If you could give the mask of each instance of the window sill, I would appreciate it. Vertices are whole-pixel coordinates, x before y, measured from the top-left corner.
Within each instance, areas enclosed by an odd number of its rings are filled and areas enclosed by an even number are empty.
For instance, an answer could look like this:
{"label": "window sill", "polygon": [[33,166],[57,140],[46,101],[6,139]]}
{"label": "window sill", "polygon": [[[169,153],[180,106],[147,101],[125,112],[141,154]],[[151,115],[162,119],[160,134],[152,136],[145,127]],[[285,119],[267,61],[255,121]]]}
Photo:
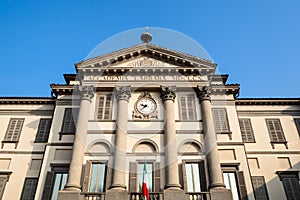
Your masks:
{"label": "window sill", "polygon": [[288,146],[287,141],[270,141],[272,148],[273,149],[275,149],[275,144],[284,144],[287,150],[288,148]]}
{"label": "window sill", "polygon": [[227,134],[230,140],[232,140],[232,132],[230,131],[226,132],[215,132],[218,134],[222,134],[220,135]]}
{"label": "window sill", "polygon": [[1,148],[3,149],[5,143],[15,143],[15,149],[16,149],[19,142],[20,141],[2,141]]}
{"label": "window sill", "polygon": [[59,140],[61,141],[62,140],[62,136],[65,135],[75,135],[75,132],[59,132]]}

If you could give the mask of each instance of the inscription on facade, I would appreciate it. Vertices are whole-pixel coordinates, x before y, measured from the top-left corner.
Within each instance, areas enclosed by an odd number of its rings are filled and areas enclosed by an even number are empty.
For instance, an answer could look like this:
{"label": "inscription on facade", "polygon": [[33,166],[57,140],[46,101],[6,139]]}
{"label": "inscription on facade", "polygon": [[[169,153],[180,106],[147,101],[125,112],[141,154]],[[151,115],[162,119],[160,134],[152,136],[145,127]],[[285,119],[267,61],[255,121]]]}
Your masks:
{"label": "inscription on facade", "polygon": [[181,75],[163,75],[165,76],[159,75],[156,76],[152,75],[138,75],[134,76],[122,75],[105,75],[101,76],[93,75],[85,75],[84,78],[84,80],[89,81],[198,81],[205,80],[205,78],[200,75],[191,75],[187,76]]}

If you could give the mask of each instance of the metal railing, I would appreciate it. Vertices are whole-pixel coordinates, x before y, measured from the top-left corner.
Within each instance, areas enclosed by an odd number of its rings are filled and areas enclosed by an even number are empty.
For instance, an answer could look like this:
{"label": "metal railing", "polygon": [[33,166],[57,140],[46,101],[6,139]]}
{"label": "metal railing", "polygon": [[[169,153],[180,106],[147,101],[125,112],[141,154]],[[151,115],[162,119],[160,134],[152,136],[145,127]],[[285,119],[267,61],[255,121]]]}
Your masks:
{"label": "metal railing", "polygon": [[210,193],[208,192],[189,192],[185,194],[189,195],[188,196],[188,200],[208,200],[212,199],[210,197]]}
{"label": "metal railing", "polygon": [[83,193],[84,196],[84,200],[105,200],[105,192],[101,193]]}
{"label": "metal railing", "polygon": [[[130,193],[129,194],[129,200],[144,200],[143,195],[142,197],[142,193],[132,192]],[[150,200],[163,200],[163,193],[161,192],[150,192]]]}

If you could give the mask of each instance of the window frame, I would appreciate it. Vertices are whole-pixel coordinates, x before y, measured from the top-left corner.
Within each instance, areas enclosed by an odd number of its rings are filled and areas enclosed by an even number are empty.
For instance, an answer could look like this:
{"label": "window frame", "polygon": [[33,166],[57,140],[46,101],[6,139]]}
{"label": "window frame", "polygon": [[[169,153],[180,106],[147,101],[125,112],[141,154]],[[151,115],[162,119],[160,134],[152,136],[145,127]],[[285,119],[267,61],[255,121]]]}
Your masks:
{"label": "window frame", "polygon": [[[241,136],[244,143],[256,143],[253,129],[251,119],[249,118],[240,118],[238,119],[239,123],[240,130],[241,132]],[[245,127],[245,122],[248,122],[249,124],[249,130],[247,131]],[[241,124],[243,124],[243,130],[241,125]],[[251,135],[250,137],[248,136]],[[250,138],[251,137],[253,138]]]}
{"label": "window frame", "polygon": [[[49,136],[51,128],[52,122],[52,118],[41,118],[39,122],[37,133],[36,132],[36,137],[34,142],[37,143],[44,143],[48,141]],[[46,125],[44,125],[45,127],[43,131],[44,132],[41,132],[42,122],[45,121],[46,121]],[[38,139],[41,137],[42,137],[42,140]],[[39,135],[42,134],[42,136]]]}
{"label": "window frame", "polygon": [[294,118],[294,122],[297,130],[298,131],[298,135],[300,138],[300,118]]}
{"label": "window frame", "polygon": [[[251,178],[252,188],[253,186],[253,192],[256,200],[269,200],[269,196],[267,188],[267,184],[266,184],[264,176],[253,176],[249,177]],[[262,183],[261,187],[257,182],[257,181],[261,181]],[[261,195],[261,192],[263,191],[264,193],[262,197]],[[263,190],[261,191],[260,191],[258,190]],[[266,198],[263,197],[265,196]]]}
{"label": "window frame", "polygon": [[[63,121],[61,125],[61,130],[59,134],[59,140],[61,140],[63,135],[75,135],[76,131],[76,123],[78,116],[79,112],[79,108],[74,108],[66,107],[68,108],[64,108]],[[67,120],[70,121],[71,124],[69,130],[65,128],[67,121]],[[70,111],[71,109],[71,119],[67,119],[68,111]],[[77,116],[74,116],[74,112],[75,114]]]}
{"label": "window frame", "polygon": [[[183,93],[179,95],[178,96],[179,119],[182,121],[196,121],[198,119],[197,112],[197,108],[196,103],[197,99],[195,94],[193,93]],[[185,107],[186,111],[186,119],[183,119],[183,111],[182,102],[181,98],[184,98]],[[191,108],[188,101],[189,96],[191,96],[193,97],[194,105],[193,103]],[[189,109],[193,110],[193,115],[191,118],[189,115]]]}
{"label": "window frame", "polygon": [[[300,191],[299,178],[299,171],[278,171],[276,172],[280,179],[281,182],[282,180],[282,184],[285,192],[285,197],[286,195],[287,200],[290,200],[289,196],[288,196],[289,194],[287,192],[287,187],[285,183],[287,182],[284,182],[285,178],[292,177],[294,177],[296,179],[295,182],[296,185],[292,184],[291,185],[293,189],[296,188],[296,190],[298,189],[298,191],[294,191],[292,192],[298,192],[296,193],[291,194],[294,195],[300,195]],[[290,199],[292,200],[293,199],[295,198]]]}
{"label": "window frame", "polygon": [[6,185],[9,180],[10,176],[12,173],[13,172],[8,171],[6,172],[0,172],[0,182],[2,178],[3,183],[1,188],[0,186],[0,199],[2,199],[3,195],[4,194]]}
{"label": "window frame", "polygon": [[[279,118],[269,118],[265,119],[265,120],[268,131],[271,145],[273,149],[275,148],[275,144],[284,144],[287,150],[288,148],[287,143],[284,132],[282,127],[281,122]],[[272,122],[272,125],[274,129],[273,131],[275,131],[276,138],[273,137],[271,127],[269,126],[269,122]],[[278,122],[279,130],[277,130],[275,125],[274,122]],[[279,133],[280,131],[282,139],[280,140],[278,139]]]}
{"label": "window frame", "polygon": [[[114,101],[114,97],[113,93],[99,93],[98,95],[97,93],[96,106],[95,115],[95,119],[101,121],[111,121],[113,116],[113,109]],[[105,113],[107,105],[106,106],[107,100],[107,96],[109,96],[110,95],[111,100],[110,98],[109,111],[108,118],[105,117]],[[103,97],[104,97],[104,100],[102,110],[103,108],[102,114],[102,118],[99,117],[100,102],[100,98]]]}
{"label": "window frame", "polygon": [[186,170],[186,164],[198,164],[199,174],[200,188],[200,192],[208,192],[208,182],[207,169],[205,160],[193,159],[184,159],[186,160],[182,160],[182,169],[183,181],[183,185],[185,192],[192,193],[194,192],[188,192],[188,184]]}
{"label": "window frame", "polygon": [[69,175],[68,176],[69,168],[69,164],[50,164],[51,166],[51,171],[48,171],[46,176],[42,195],[42,199],[45,200],[50,200],[52,199],[55,183],[57,173],[58,174],[67,174],[67,182]]}
{"label": "window frame", "polygon": [[[38,182],[38,178],[32,178],[26,177],[24,181],[23,187],[20,200],[34,200],[35,194],[36,196],[36,191]],[[31,183],[30,188],[30,192],[27,194],[25,194],[27,185],[28,184],[27,181],[30,181],[31,180],[35,181],[35,183]],[[33,192],[33,198],[28,198],[30,197],[32,192]],[[25,198],[24,195],[27,195]]]}
{"label": "window frame", "polygon": [[[239,170],[239,163],[221,163],[221,167],[223,179],[224,179],[223,173],[234,173],[235,175],[236,184],[237,186],[238,198],[242,200],[248,200],[247,189],[245,183],[245,181],[244,172]],[[225,185],[225,180],[224,183]]]}
{"label": "window frame", "polygon": [[[8,124],[7,128],[6,133],[3,140],[2,139],[2,144],[1,148],[3,148],[5,143],[15,143],[15,147],[16,149],[19,142],[20,137],[23,127],[23,126],[25,122],[25,118],[10,118],[9,124]],[[18,122],[21,122],[21,125],[19,125],[20,127],[18,132],[17,135],[14,133],[17,131],[15,130]],[[11,128],[13,128],[13,133],[11,135],[11,139],[8,139],[8,135]],[[11,127],[14,120],[16,120],[14,127]],[[15,134],[16,136],[17,136],[15,140],[14,138]]]}

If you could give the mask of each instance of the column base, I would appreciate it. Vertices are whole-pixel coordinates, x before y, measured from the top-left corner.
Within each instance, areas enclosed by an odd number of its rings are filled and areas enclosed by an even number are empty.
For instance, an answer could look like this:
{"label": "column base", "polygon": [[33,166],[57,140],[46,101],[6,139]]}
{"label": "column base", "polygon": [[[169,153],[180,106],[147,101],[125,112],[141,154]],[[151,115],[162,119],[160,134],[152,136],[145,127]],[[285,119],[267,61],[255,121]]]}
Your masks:
{"label": "column base", "polygon": [[210,192],[210,198],[211,196],[210,200],[221,200],[219,199],[226,200],[233,200],[232,194],[230,190],[223,188],[221,189],[211,189]]}
{"label": "column base", "polygon": [[57,200],[84,200],[84,196],[80,194],[82,193],[79,191],[63,190],[62,190],[58,192],[58,196]]}
{"label": "column base", "polygon": [[180,184],[168,184],[164,186],[164,189],[167,190],[171,189],[172,190],[181,190],[181,188],[182,188]]}
{"label": "column base", "polygon": [[75,191],[80,193],[81,191],[81,186],[76,184],[66,184],[64,187],[64,191]]}
{"label": "column base", "polygon": [[213,183],[209,185],[209,189],[225,189],[226,188],[225,184],[221,183]]}
{"label": "column base", "polygon": [[129,198],[127,190],[123,189],[113,188],[115,189],[113,189],[106,191],[106,195],[105,200],[128,200]]}
{"label": "column base", "polygon": [[113,190],[126,190],[126,185],[120,184],[114,184],[110,186],[110,189]]}
{"label": "column base", "polygon": [[174,189],[169,188],[165,190],[164,191],[164,200],[185,200],[186,198],[186,196],[185,191],[182,190],[178,188]]}

